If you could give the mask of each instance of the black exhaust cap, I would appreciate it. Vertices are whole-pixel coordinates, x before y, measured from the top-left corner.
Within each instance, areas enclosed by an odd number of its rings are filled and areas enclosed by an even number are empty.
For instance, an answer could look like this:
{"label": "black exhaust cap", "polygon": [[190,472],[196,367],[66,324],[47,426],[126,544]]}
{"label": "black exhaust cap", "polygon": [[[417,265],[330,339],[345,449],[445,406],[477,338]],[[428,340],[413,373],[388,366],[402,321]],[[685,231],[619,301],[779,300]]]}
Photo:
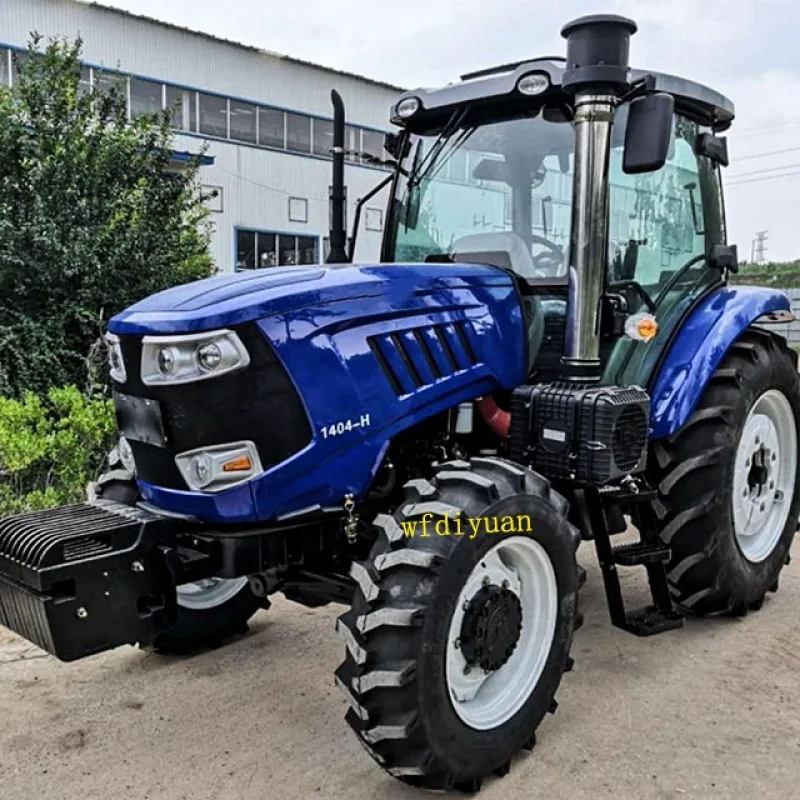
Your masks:
{"label": "black exhaust cap", "polygon": [[629,84],[629,60],[630,38],[637,30],[637,23],[627,18],[614,15],[590,15],[574,20],[563,27],[561,34],[567,41],[567,64],[562,83],[564,89],[573,92],[588,89],[604,90],[616,93],[624,92]]}

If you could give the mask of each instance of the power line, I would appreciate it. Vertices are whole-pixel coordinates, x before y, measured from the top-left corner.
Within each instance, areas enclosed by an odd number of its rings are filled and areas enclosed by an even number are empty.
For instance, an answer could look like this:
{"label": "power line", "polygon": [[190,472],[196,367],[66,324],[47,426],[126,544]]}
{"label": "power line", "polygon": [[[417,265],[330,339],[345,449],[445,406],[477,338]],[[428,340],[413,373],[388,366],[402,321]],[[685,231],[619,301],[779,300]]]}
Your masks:
{"label": "power line", "polygon": [[734,131],[738,135],[752,135],[758,133],[800,125],[800,119],[785,120],[785,122],[745,129]]}
{"label": "power line", "polygon": [[731,179],[738,179],[738,178],[764,174],[775,172],[787,169],[793,169],[800,168],[800,163],[794,163],[792,164],[786,164],[781,166],[756,170],[750,172],[738,173],[734,173],[727,176]]}
{"label": "power line", "polygon": [[800,176],[800,170],[788,173],[763,177],[751,178],[730,183],[725,184],[726,188],[730,188],[747,184],[768,181],[790,177]]}
{"label": "power line", "polygon": [[758,153],[740,157],[733,159],[735,163],[742,161],[757,159],[793,152],[800,151],[800,146],[762,153]]}

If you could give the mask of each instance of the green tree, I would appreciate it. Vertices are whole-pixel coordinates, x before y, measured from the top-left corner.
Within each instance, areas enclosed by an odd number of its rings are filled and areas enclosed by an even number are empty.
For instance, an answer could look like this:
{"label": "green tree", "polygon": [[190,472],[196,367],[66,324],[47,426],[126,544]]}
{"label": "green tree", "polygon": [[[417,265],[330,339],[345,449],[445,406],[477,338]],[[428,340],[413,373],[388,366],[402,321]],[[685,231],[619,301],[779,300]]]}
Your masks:
{"label": "green tree", "polygon": [[90,89],[80,82],[81,42],[53,40],[44,46],[37,36],[20,62],[13,88],[0,88],[0,395],[22,396],[24,390],[45,393],[49,387],[69,384],[88,385],[91,352],[107,321],[113,315],[146,295],[211,274],[208,213],[196,180],[200,164],[198,155],[177,171],[172,163],[173,139],[168,112],[129,119],[124,78]]}

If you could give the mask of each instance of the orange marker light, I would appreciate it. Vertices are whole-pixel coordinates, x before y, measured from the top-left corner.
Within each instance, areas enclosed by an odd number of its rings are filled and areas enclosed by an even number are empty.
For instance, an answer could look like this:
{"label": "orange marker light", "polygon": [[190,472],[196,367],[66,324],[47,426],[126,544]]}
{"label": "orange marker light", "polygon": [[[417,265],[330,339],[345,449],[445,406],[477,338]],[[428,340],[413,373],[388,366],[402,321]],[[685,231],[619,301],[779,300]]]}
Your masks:
{"label": "orange marker light", "polygon": [[252,463],[249,456],[240,456],[228,462],[223,465],[223,471],[227,472],[251,471],[252,467]]}
{"label": "orange marker light", "polygon": [[637,331],[643,339],[648,340],[652,339],[658,333],[658,325],[655,319],[649,318],[640,321],[637,326]]}
{"label": "orange marker light", "polygon": [[643,342],[650,342],[657,334],[660,326],[653,315],[646,313],[640,313],[632,316],[627,319],[625,325],[625,335],[632,340]]}

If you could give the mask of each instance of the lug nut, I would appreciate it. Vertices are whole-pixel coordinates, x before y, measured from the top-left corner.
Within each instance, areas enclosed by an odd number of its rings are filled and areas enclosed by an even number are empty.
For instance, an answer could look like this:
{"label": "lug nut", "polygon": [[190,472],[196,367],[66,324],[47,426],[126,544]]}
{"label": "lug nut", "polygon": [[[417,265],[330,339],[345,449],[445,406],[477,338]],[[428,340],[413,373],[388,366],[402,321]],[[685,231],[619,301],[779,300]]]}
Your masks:
{"label": "lug nut", "polygon": [[482,580],[482,584],[485,586],[489,586],[491,582],[489,576],[484,576]]}
{"label": "lug nut", "polygon": [[461,643],[461,642],[460,638],[456,638],[454,642],[453,643],[454,648],[456,649],[460,649]]}
{"label": "lug nut", "polygon": [[132,571],[136,573],[140,573],[144,572],[144,566],[141,561],[134,561],[132,564]]}
{"label": "lug nut", "polygon": [[76,616],[80,619],[86,619],[88,616],[88,611],[83,607],[79,607],[76,611]]}
{"label": "lug nut", "polygon": [[502,588],[508,590],[510,587],[510,583],[506,578],[502,583]]}
{"label": "lug nut", "polygon": [[463,673],[465,676],[470,674],[471,673],[471,669],[470,665],[466,664],[463,670]]}

